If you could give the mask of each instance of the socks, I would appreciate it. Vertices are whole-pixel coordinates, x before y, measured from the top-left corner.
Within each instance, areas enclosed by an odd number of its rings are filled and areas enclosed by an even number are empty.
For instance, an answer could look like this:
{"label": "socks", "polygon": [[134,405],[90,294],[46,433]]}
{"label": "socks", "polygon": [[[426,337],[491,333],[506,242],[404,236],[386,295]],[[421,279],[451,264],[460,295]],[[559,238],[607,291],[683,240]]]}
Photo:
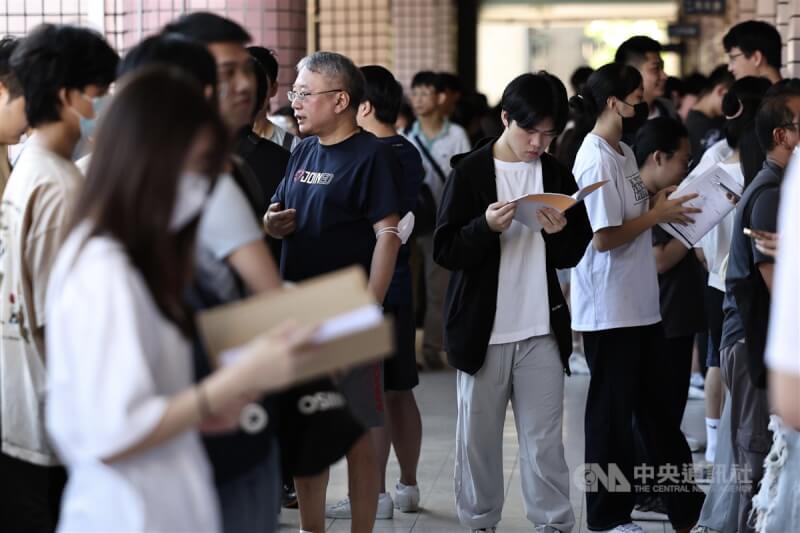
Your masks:
{"label": "socks", "polygon": [[721,419],[716,419],[706,418],[706,426],[707,442],[705,454],[705,458],[707,462],[712,463],[714,462],[717,442],[717,432],[720,420]]}

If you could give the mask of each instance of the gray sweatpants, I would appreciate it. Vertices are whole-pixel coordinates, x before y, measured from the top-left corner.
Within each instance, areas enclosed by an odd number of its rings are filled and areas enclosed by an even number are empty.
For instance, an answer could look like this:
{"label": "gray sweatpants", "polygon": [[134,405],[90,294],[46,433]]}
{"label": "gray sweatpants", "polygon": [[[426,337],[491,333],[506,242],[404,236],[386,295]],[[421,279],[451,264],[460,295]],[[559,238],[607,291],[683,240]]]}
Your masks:
{"label": "gray sweatpants", "polygon": [[563,532],[571,531],[575,523],[569,497],[570,476],[565,460],[562,439],[563,396],[564,376],[556,341],[551,334],[513,343],[489,346],[484,364],[475,376],[459,371],[457,377],[458,410],[455,477],[455,490],[457,513],[461,524],[470,528],[491,528],[500,521],[504,498],[503,460],[502,456],[503,430],[508,400],[512,402],[519,443],[521,480],[527,518],[536,526],[548,526]]}

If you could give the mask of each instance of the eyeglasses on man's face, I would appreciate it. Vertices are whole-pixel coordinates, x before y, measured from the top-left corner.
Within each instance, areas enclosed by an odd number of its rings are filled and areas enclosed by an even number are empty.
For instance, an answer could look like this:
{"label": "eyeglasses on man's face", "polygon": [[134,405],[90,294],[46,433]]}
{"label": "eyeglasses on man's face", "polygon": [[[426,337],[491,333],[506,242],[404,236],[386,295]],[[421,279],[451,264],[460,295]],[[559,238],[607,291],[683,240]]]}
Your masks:
{"label": "eyeglasses on man's face", "polygon": [[314,92],[296,91],[291,90],[287,92],[287,96],[290,102],[300,101],[304,101],[307,97],[313,96],[343,91],[343,89],[334,89],[330,90]]}

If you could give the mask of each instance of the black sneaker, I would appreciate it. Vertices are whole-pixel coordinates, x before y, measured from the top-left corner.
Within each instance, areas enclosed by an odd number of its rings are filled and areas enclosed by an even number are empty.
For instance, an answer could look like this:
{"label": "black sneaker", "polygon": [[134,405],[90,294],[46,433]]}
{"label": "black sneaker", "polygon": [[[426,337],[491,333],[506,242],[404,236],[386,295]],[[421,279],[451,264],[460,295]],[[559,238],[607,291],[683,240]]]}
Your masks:
{"label": "black sneaker", "polygon": [[289,509],[295,509],[298,507],[298,503],[297,494],[295,489],[293,483],[288,484],[284,484],[282,487],[282,507]]}

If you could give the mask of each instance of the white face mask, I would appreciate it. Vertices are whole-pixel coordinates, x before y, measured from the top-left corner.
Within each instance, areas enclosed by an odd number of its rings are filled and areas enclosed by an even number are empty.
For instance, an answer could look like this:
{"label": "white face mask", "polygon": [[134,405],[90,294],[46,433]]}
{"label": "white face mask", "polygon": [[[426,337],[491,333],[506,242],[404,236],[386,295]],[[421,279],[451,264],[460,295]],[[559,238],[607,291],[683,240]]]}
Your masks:
{"label": "white face mask", "polygon": [[178,232],[201,213],[209,195],[210,191],[210,181],[207,177],[195,172],[184,172],[180,177],[176,193],[176,197],[169,228],[173,232]]}
{"label": "white face mask", "polygon": [[409,211],[398,223],[398,230],[400,239],[402,244],[406,244],[412,233],[415,225],[415,217],[413,213]]}
{"label": "white face mask", "polygon": [[405,245],[413,232],[415,221],[415,217],[412,212],[408,212],[399,222],[397,227],[386,227],[380,230],[376,233],[376,237],[379,237],[384,234],[390,234],[394,235],[401,240],[401,244]]}

